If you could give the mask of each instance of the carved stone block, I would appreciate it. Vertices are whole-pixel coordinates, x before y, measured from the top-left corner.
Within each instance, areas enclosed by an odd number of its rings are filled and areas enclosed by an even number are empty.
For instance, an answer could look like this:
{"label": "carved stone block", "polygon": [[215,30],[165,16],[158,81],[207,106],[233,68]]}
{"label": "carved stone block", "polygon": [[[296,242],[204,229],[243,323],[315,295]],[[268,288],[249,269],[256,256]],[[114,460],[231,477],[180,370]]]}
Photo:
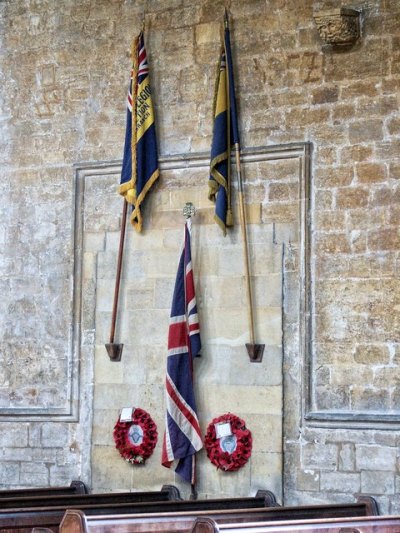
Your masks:
{"label": "carved stone block", "polygon": [[318,12],[314,14],[314,20],[318,29],[321,38],[324,42],[326,44],[334,46],[350,46],[356,43],[360,36],[360,12],[352,9],[342,7],[336,9]]}

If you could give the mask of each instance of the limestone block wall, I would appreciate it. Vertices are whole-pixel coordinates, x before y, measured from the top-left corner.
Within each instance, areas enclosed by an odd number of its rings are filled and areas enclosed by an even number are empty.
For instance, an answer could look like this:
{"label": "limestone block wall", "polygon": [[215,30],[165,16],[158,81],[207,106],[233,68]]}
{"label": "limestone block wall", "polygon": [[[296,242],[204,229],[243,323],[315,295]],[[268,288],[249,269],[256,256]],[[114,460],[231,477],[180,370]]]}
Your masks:
{"label": "limestone block wall", "polygon": [[[257,194],[251,197],[247,205],[249,250],[251,255],[256,340],[266,346],[262,363],[250,363],[245,344],[249,340],[247,296],[243,268],[243,240],[238,226],[225,237],[213,221],[214,208],[209,204],[204,179],[207,175],[208,157],[170,157],[161,163],[161,177],[146,206],[147,219],[141,236],[128,229],[121,285],[121,302],[118,316],[117,341],[125,343],[121,362],[110,362],[103,344],[108,343],[119,237],[118,217],[122,202],[114,193],[121,166],[84,166],[78,170],[79,194],[82,198],[83,260],[82,296],[86,319],[94,322],[95,338],[93,353],[95,358],[92,451],[92,486],[98,490],[123,489],[127,487],[155,489],[162,483],[175,483],[186,496],[189,490],[173,473],[160,465],[165,412],[164,386],[169,315],[183,233],[182,208],[188,200],[196,205],[197,213],[193,219],[192,257],[195,274],[202,341],[202,357],[194,363],[199,420],[204,435],[212,418],[231,411],[244,419],[253,436],[253,452],[248,464],[240,471],[228,474],[217,470],[208,461],[204,450],[198,454],[198,492],[201,497],[237,494],[245,495],[267,487],[282,499],[282,317],[295,330],[287,335],[285,350],[299,351],[299,336],[294,318],[288,313],[282,316],[282,284],[286,283],[288,298],[299,301],[301,249],[305,257],[304,239],[300,238],[300,219],[305,217],[300,196],[309,177],[301,168],[305,164],[308,146],[301,145],[288,147],[264,147],[244,154],[243,169],[252,188],[257,188]],[[150,412],[158,427],[159,444],[145,466],[133,468],[120,458],[113,442],[112,429],[123,406],[139,406]],[[277,187],[287,187],[293,189],[291,201],[272,197]],[[98,205],[104,203],[113,215],[97,220]],[[270,214],[262,221],[263,198],[269,195]],[[90,286],[96,286],[96,293],[91,296]]]}
{"label": "limestone block wall", "polygon": [[[106,402],[118,403],[122,398],[106,397],[111,390],[105,360],[93,355],[99,321],[107,322],[108,286],[92,284],[94,270],[105,276],[115,253],[117,199],[97,204],[86,239],[82,291],[76,294],[76,247],[74,241],[74,164],[120,160],[123,144],[129,43],[145,16],[154,101],[156,106],[160,155],[193,154],[210,150],[211,111],[222,2],[178,0],[136,2],[128,0],[7,0],[0,3],[0,112],[1,210],[0,241],[1,327],[0,417],[2,452],[0,483],[4,486],[59,484],[79,476],[105,489],[101,460],[91,461],[102,445],[112,451],[103,422],[114,420],[116,413],[100,416]],[[323,46],[312,19],[315,10],[349,4],[328,0],[230,0],[242,145],[248,147],[312,141],[310,276],[306,296],[311,314],[302,317],[297,301],[286,297],[291,270],[297,275],[296,254],[283,270],[282,316],[297,317],[297,325],[283,321],[283,496],[285,503],[352,500],[359,491],[376,496],[383,512],[399,512],[399,350],[399,114],[399,5],[397,0],[365,0],[351,5],[362,12],[362,39],[353,49],[340,53]],[[265,182],[245,189],[251,203],[260,205],[256,223],[268,232],[273,221],[279,227],[274,203],[291,197],[292,186],[278,184],[265,194]],[[304,350],[284,349],[290,330],[298,331]],[[116,477],[115,487],[137,487],[130,471]],[[171,255],[175,259],[178,229],[169,227]],[[98,177],[111,199],[115,180]],[[267,415],[248,408],[247,420]],[[140,298],[147,305],[151,287],[146,286]],[[298,245],[287,232],[281,243]],[[166,175],[163,187],[177,178]],[[99,303],[95,314],[90,314],[94,301]],[[211,416],[213,408],[201,400]],[[203,267],[213,267],[209,256]],[[164,210],[179,208],[170,202]],[[124,363],[112,372],[122,373]],[[222,489],[234,492],[235,484]],[[102,231],[110,237],[102,242]]]}

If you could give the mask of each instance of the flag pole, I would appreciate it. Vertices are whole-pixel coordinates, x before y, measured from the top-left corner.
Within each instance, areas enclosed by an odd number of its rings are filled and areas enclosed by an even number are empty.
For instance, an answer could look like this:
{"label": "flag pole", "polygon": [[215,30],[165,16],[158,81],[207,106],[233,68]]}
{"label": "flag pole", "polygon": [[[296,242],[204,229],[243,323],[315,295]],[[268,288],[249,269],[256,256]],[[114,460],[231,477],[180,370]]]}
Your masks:
{"label": "flag pole", "polygon": [[126,229],[127,207],[128,203],[124,198],[120,235],[119,249],[118,254],[116,279],[114,293],[114,297],[112,315],[110,334],[109,343],[106,344],[106,349],[111,361],[120,361],[121,359],[123,344],[114,343],[116,323],[119,295],[123,254]]}
{"label": "flag pole", "polygon": [[[248,316],[250,335],[250,343],[246,343],[246,348],[251,362],[260,362],[262,361],[265,344],[259,344],[255,343],[255,333],[253,307],[252,288],[250,274],[250,262],[247,235],[247,226],[241,169],[239,132],[236,122],[236,133],[234,141],[236,170],[238,185],[239,207],[241,230],[243,242],[243,247],[245,274],[245,278],[247,290]],[[229,51],[227,51],[227,58],[228,68],[231,69],[231,76],[228,76],[229,83],[233,82],[232,63],[229,45]],[[230,102],[230,106],[234,105],[236,114],[236,104],[233,83],[229,90],[230,98],[234,102]],[[225,8],[224,24],[225,30],[229,32],[228,10]],[[237,123],[237,115],[235,119]]]}
{"label": "flag pole", "polygon": [[[192,461],[192,478],[190,500],[197,500],[198,496],[196,486],[196,479],[197,475],[196,468],[197,464],[196,455],[194,453]],[[195,209],[194,205],[190,202],[186,202],[185,206],[183,208],[183,215],[187,223],[191,217],[195,215]]]}

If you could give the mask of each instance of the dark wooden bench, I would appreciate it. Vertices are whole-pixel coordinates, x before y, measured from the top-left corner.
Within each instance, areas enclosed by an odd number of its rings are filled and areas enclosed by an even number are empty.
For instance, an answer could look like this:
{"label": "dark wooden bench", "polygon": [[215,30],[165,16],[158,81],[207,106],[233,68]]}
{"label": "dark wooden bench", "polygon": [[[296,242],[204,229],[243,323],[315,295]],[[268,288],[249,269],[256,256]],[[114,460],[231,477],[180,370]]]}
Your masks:
{"label": "dark wooden bench", "polygon": [[57,496],[42,498],[38,497],[15,499],[0,499],[0,512],[18,509],[34,510],[36,508],[47,508],[62,509],[71,508],[84,509],[93,507],[106,509],[101,514],[107,513],[109,508],[117,510],[124,508],[125,512],[136,513],[169,512],[191,511],[201,509],[221,509],[256,508],[277,505],[274,495],[268,491],[259,491],[256,496],[251,497],[190,501],[181,501],[178,489],[172,486],[168,486],[168,490],[163,488],[160,492],[141,492],[90,494],[84,495]]}
{"label": "dark wooden bench", "polygon": [[294,521],[270,522],[238,523],[222,524],[211,518],[197,518],[191,530],[187,530],[187,533],[294,533],[307,533],[307,532],[320,533],[399,533],[400,529],[400,516],[369,516],[371,517],[351,518],[338,518],[318,520],[309,520],[305,521],[299,520]]}
{"label": "dark wooden bench", "polygon": [[67,495],[78,494],[88,494],[88,490],[85,484],[81,481],[77,480],[73,480],[69,486],[44,487],[36,488],[28,488],[14,489],[0,490],[0,499],[22,498],[26,497],[39,496]]}
{"label": "dark wooden bench", "polygon": [[22,509],[28,509],[40,507],[72,508],[80,508],[84,506],[123,504],[127,503],[132,504],[140,504],[150,502],[164,502],[181,500],[179,491],[175,486],[169,485],[165,485],[158,491],[122,492],[91,494],[69,494],[51,493],[47,495],[38,494],[35,492],[22,497],[17,496],[9,497],[4,497],[0,499],[0,512],[4,510],[17,508]]}
{"label": "dark wooden bench", "polygon": [[[79,507],[87,516],[98,515],[134,514],[153,513],[161,510],[165,513],[181,513],[187,511],[203,510],[209,512],[215,509],[235,509],[239,507],[257,508],[269,505],[276,505],[276,500],[272,492],[266,491],[259,491],[254,497],[192,501],[176,501],[140,502],[132,503],[128,502],[107,504],[108,503],[96,504],[90,503],[80,504]],[[40,507],[13,508],[0,510],[0,533],[12,530],[19,533],[30,533],[34,527],[37,531],[47,529],[57,532],[65,512],[70,506],[44,506]],[[116,496],[122,493],[115,493]]]}
{"label": "dark wooden bench", "polygon": [[206,524],[209,518],[214,519],[218,524],[284,521],[299,519],[322,519],[346,517],[368,516],[378,514],[378,509],[374,499],[367,497],[363,497],[356,503],[313,506],[289,507],[272,507],[240,509],[206,509],[166,513],[161,512],[149,514],[125,515],[120,514],[98,515],[91,515],[81,510],[67,510],[60,527],[60,533],[119,533],[136,532],[140,533],[161,532],[166,533],[189,532],[194,525],[197,517],[204,517]]}

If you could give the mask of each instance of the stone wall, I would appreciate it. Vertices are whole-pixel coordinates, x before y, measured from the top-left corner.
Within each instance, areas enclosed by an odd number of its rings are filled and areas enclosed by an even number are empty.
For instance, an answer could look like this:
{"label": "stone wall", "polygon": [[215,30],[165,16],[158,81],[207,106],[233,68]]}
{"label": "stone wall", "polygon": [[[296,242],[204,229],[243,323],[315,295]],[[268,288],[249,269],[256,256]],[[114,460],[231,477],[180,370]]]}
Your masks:
{"label": "stone wall", "polygon": [[[311,316],[299,316],[288,264],[283,271],[284,391],[283,418],[284,475],[283,492],[285,503],[352,500],[357,492],[376,495],[383,512],[400,512],[397,494],[400,488],[399,433],[399,167],[400,6],[396,0],[365,0],[351,6],[362,11],[362,40],[352,49],[340,52],[324,47],[313,22],[313,12],[347,3],[327,0],[230,0],[242,145],[247,148],[308,141],[312,143],[310,274],[305,294]],[[107,377],[102,355],[92,353],[97,328],[85,321],[87,309],[78,307],[96,287],[90,283],[77,295],[74,235],[74,163],[119,160],[124,136],[126,77],[130,65],[126,52],[144,14],[161,156],[209,151],[211,132],[211,111],[222,2],[174,0],[137,2],[117,0],[12,0],[0,2],[0,92],[1,228],[1,329],[0,420],[3,450],[0,479],[3,486],[59,484],[79,476],[88,481],[93,471],[94,488],[104,488],[96,444],[111,452],[100,415]],[[259,205],[259,216],[254,222],[259,231],[280,225],[274,202],[278,202],[283,213],[294,189],[287,183],[269,187],[268,178],[251,186],[251,171],[246,193],[249,203]],[[292,324],[284,319],[297,314],[301,350],[287,349]],[[280,244],[297,249],[293,231],[286,230]],[[111,212],[103,203],[96,213],[99,229]],[[90,465],[92,414],[93,420],[94,471]],[[125,488],[138,486],[128,468]],[[95,240],[85,242],[89,254],[99,250]],[[263,483],[246,478],[246,489]],[[113,184],[103,177],[102,186],[113,190]],[[208,209],[199,196],[200,208]],[[166,173],[162,187],[169,183]]]}
{"label": "stone wall", "polygon": [[[85,311],[82,327],[84,332],[93,328],[95,339],[92,348],[95,360],[95,372],[92,448],[92,486],[98,490],[121,489],[128,486],[153,489],[163,483],[177,483],[184,495],[188,490],[173,473],[160,465],[161,446],[165,412],[164,387],[169,314],[183,230],[182,207],[190,200],[197,206],[197,213],[193,220],[192,254],[197,288],[197,297],[202,339],[201,359],[195,361],[194,370],[200,424],[204,435],[212,418],[230,411],[244,419],[253,436],[253,452],[249,463],[240,471],[227,474],[216,470],[208,461],[204,452],[199,453],[197,490],[200,497],[237,494],[245,495],[267,487],[282,499],[282,281],[285,280],[287,294],[294,301],[299,301],[299,267],[306,252],[299,244],[297,227],[305,215],[298,197],[309,177],[301,168],[304,164],[308,146],[300,143],[289,147],[272,146],[244,153],[242,163],[248,182],[264,196],[279,186],[293,188],[293,201],[269,200],[270,221],[261,222],[261,204],[255,197],[248,204],[248,238],[253,278],[253,294],[256,341],[266,344],[263,362],[251,364],[245,346],[249,340],[246,286],[243,274],[243,243],[238,225],[225,237],[213,220],[214,210],[209,203],[204,185],[209,163],[209,155],[161,158],[161,178],[146,207],[147,218],[142,236],[128,230],[122,275],[120,310],[118,317],[117,339],[124,344],[121,363],[111,362],[106,354],[104,344],[108,343],[119,237],[118,216],[122,201],[114,193],[120,170],[120,165],[83,165],[78,172],[82,236],[77,235],[77,242],[82,241],[82,298]],[[145,467],[133,468],[119,458],[113,442],[112,430],[122,406],[144,407],[153,416],[159,431],[159,445]],[[284,343],[287,350],[298,351],[299,337],[297,330],[298,316],[287,312],[283,316],[293,329]],[[97,212],[100,205],[107,206],[108,214],[99,219]],[[291,250],[286,249],[289,239],[293,239]]]}

